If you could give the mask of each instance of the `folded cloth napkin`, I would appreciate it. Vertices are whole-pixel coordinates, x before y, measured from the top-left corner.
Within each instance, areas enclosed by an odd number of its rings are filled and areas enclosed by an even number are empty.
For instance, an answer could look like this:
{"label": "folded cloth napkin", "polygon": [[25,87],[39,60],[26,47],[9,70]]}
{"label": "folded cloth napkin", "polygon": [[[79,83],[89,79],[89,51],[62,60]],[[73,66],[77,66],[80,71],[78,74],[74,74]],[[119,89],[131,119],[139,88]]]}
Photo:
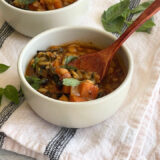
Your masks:
{"label": "folded cloth napkin", "polygon": [[[0,110],[0,146],[4,149],[32,157],[41,160],[94,160],[160,160],[160,145],[158,141],[160,137],[159,129],[160,127],[159,119],[160,115],[159,109],[160,105],[160,101],[156,101],[160,98],[159,92],[160,84],[160,31],[160,13],[154,16],[156,25],[151,34],[143,33],[135,33],[127,40],[126,45],[132,52],[134,59],[135,65],[131,88],[125,101],[117,113],[105,121],[92,127],[81,129],[77,129],[61,128],[49,123],[45,121],[35,114],[25,101],[24,97],[20,97],[20,102],[17,106],[3,98]],[[4,63],[10,66],[9,70],[0,75],[0,87],[4,87],[8,84],[14,85],[18,88],[20,88],[19,78],[17,72],[17,63],[18,57],[22,49],[30,39],[16,32],[4,21],[0,14],[0,63]],[[89,11],[81,25],[87,25],[103,29],[100,22],[100,17],[104,10],[113,4],[118,2],[118,0],[92,0]],[[131,5],[132,7],[136,6],[139,2],[138,0],[131,0]]]}

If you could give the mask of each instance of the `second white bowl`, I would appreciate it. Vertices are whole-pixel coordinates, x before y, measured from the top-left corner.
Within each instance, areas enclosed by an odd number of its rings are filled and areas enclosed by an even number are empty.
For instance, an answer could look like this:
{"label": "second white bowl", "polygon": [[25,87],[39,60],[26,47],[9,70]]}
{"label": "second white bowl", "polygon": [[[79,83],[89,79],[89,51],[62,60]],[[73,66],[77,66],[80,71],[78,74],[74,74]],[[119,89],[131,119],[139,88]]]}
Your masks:
{"label": "second white bowl", "polygon": [[51,28],[63,26],[68,25],[75,25],[80,23],[82,19],[86,14],[88,10],[89,2],[91,0],[78,0],[72,4],[63,8],[58,9],[49,11],[32,11],[20,9],[13,6],[8,3],[4,0],[0,0],[0,12],[3,18],[17,31],[27,36],[32,37],[33,37],[41,32]]}

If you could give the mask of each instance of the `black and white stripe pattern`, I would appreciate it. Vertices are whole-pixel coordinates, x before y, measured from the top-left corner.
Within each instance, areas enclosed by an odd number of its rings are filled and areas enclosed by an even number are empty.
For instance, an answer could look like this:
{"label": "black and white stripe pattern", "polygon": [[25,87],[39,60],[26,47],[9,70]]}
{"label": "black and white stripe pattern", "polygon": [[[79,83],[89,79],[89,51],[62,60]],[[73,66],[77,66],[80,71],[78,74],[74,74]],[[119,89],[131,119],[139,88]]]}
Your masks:
{"label": "black and white stripe pattern", "polygon": [[59,160],[59,158],[62,152],[70,140],[72,139],[76,132],[76,129],[74,129],[62,128],[59,132],[50,142],[46,148],[44,155],[49,155],[47,156],[51,159],[49,160]]}
{"label": "black and white stripe pattern", "polygon": [[[140,1],[141,0],[131,0],[129,8],[132,9],[133,9],[139,5]],[[133,14],[132,14],[128,17],[128,21],[131,21],[133,17]],[[125,27],[125,29],[126,29],[126,28]]]}
{"label": "black and white stripe pattern", "polygon": [[2,148],[4,142],[4,138],[7,136],[2,132],[0,132],[0,148]]}
{"label": "black and white stripe pattern", "polygon": [[5,22],[2,26],[0,30],[0,48],[1,48],[5,40],[14,30],[10,25],[7,24],[9,23]]}
{"label": "black and white stripe pattern", "polygon": [[[12,102],[11,102],[6,106],[4,108],[0,114],[0,129],[2,126],[5,122],[6,121],[7,121],[11,114],[21,105],[24,100],[24,97],[21,91],[19,93],[20,97],[20,101],[19,104],[15,104]],[[9,35],[15,30],[6,22],[5,22],[0,29],[0,48],[1,48],[3,44],[7,37],[9,37]],[[1,134],[3,135],[2,132]]]}
{"label": "black and white stripe pattern", "polygon": [[6,106],[4,108],[0,114],[0,129],[2,126],[8,119],[15,110],[22,104],[24,100],[24,96],[21,94],[20,93],[19,102],[20,103],[16,104],[12,102],[11,102]]}
{"label": "black and white stripe pattern", "polygon": [[[69,142],[74,136],[76,132],[76,129],[72,129],[62,128],[55,137],[51,140],[47,146],[45,151],[44,154],[45,155],[47,155],[50,159],[51,160],[59,160],[59,158],[64,149]],[[140,2],[140,0],[130,0],[130,9],[132,9],[136,7]],[[128,18],[128,20],[131,20],[133,16],[134,15],[130,15]],[[128,27],[126,26],[125,25],[123,30],[124,30]],[[120,35],[116,34],[114,34],[118,37]]]}

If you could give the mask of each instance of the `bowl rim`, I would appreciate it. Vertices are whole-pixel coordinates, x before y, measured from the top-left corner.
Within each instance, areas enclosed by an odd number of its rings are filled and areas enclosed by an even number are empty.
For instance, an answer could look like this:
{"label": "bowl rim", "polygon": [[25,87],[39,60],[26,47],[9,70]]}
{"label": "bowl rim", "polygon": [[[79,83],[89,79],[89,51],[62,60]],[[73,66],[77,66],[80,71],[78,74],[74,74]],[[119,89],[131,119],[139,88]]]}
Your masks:
{"label": "bowl rim", "polygon": [[1,2],[2,3],[7,6],[7,7],[16,11],[19,12],[27,14],[29,14],[40,15],[38,14],[43,15],[50,14],[62,12],[66,10],[69,10],[74,7],[80,3],[82,2],[80,1],[86,1],[84,0],[78,0],[75,2],[67,6],[57,9],[53,10],[41,11],[37,11],[25,10],[14,6],[10,4],[5,0],[0,0]]}
{"label": "bowl rim", "polygon": [[108,97],[110,97],[118,93],[120,89],[126,85],[127,81],[132,77],[134,65],[133,61],[133,57],[131,52],[123,43],[122,47],[125,51],[125,53],[127,57],[129,66],[127,75],[126,76],[124,80],[120,85],[120,86],[110,93],[102,97],[90,101],[80,102],[67,102],[54,99],[46,96],[38,92],[38,91],[31,87],[31,86],[27,81],[22,70],[22,60],[26,49],[27,50],[32,44],[32,43],[40,39],[44,36],[48,34],[49,35],[52,33],[59,31],[76,29],[87,30],[91,30],[94,32],[98,32],[104,34],[113,39],[116,40],[116,37],[114,36],[110,33],[106,32],[101,29],[96,28],[88,26],[62,26],[64,27],[59,27],[50,29],[43,32],[39,34],[30,40],[27,44],[22,50],[17,63],[18,72],[20,79],[25,85],[29,90],[38,96],[45,99],[46,100],[51,102],[58,103],[66,105],[66,104],[70,105],[74,105],[91,104],[95,104],[103,101]]}

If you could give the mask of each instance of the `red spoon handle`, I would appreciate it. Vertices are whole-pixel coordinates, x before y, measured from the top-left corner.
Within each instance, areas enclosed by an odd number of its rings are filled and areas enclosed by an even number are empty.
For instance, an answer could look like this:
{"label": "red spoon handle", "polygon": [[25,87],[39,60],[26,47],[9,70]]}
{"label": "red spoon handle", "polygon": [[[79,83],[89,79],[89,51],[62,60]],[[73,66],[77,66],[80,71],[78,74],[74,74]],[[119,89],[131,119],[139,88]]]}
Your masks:
{"label": "red spoon handle", "polygon": [[122,35],[109,47],[113,47],[114,49],[114,51],[112,53],[114,54],[131,34],[141,25],[146,21],[149,19],[156,13],[160,10],[160,0],[155,0],[140,16],[134,21]]}

